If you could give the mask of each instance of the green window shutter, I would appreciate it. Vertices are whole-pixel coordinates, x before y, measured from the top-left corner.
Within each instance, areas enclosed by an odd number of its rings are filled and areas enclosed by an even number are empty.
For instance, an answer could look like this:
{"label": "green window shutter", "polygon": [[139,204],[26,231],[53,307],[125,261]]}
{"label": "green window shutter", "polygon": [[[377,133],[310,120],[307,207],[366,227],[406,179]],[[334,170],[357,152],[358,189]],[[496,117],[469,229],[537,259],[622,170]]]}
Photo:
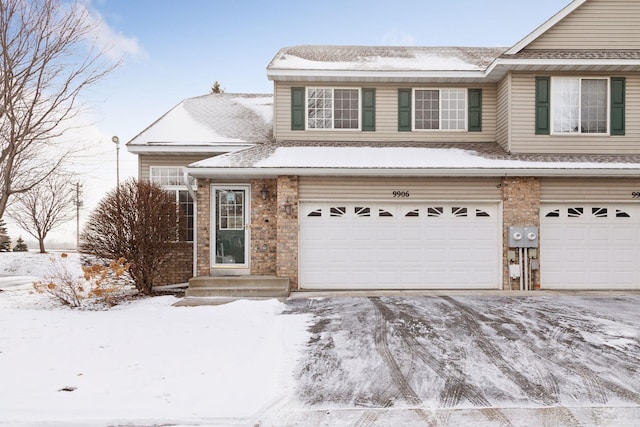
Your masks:
{"label": "green window shutter", "polygon": [[482,89],[468,89],[468,132],[482,132]]}
{"label": "green window shutter", "polygon": [[362,88],[362,131],[375,131],[375,88]]}
{"label": "green window shutter", "polygon": [[610,135],[625,135],[625,90],[626,82],[624,77],[611,78],[611,129]]}
{"label": "green window shutter", "polygon": [[536,77],[535,86],[535,104],[536,102],[535,111],[535,135],[550,135],[550,77]]}
{"label": "green window shutter", "polygon": [[291,130],[305,130],[305,87],[291,87]]}
{"label": "green window shutter", "polygon": [[411,131],[412,127],[411,123],[412,117],[411,111],[412,111],[411,89],[398,89],[398,131],[404,132],[405,131]]}

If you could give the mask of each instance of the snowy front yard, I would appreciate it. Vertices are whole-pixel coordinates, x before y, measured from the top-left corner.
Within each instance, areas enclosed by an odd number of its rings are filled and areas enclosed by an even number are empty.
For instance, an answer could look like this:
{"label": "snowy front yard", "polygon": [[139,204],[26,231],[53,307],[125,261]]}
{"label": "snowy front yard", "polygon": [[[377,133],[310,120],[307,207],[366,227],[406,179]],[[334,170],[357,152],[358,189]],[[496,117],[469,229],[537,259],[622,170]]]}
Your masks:
{"label": "snowy front yard", "polygon": [[125,424],[251,425],[254,417],[293,393],[292,371],[303,346],[308,339],[305,329],[307,316],[282,316],[283,304],[277,301],[240,301],[221,306],[178,308],[170,305],[177,300],[172,297],[158,297],[134,302],[105,311],[84,311],[48,308],[44,297],[13,288],[0,293],[0,425],[65,426],[98,426]]}

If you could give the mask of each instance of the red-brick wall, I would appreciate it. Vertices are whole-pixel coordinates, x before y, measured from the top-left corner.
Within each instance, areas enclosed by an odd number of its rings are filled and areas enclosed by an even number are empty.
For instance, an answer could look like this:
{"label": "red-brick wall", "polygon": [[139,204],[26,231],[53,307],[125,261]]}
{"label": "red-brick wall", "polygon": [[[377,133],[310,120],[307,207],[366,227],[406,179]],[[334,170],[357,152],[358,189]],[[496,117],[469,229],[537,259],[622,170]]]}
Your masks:
{"label": "red-brick wall", "polygon": [[164,265],[158,281],[154,285],[164,285],[186,283],[193,275],[193,242],[175,242],[169,243],[173,248],[173,255]]}
{"label": "red-brick wall", "polygon": [[[250,255],[251,259],[250,266],[252,275],[276,275],[277,226],[278,222],[277,205],[277,179],[271,179],[269,180],[251,180],[251,240]],[[264,185],[268,194],[266,199],[262,199],[262,191]]]}

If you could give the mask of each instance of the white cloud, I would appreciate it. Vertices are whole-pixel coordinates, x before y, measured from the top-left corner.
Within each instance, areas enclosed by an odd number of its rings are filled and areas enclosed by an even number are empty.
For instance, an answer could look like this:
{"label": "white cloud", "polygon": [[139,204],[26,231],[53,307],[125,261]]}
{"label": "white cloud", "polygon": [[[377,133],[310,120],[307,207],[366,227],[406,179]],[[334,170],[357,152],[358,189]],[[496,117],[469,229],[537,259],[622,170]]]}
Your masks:
{"label": "white cloud", "polygon": [[78,3],[76,6],[80,15],[85,16],[89,24],[93,29],[91,42],[95,44],[98,49],[105,54],[107,58],[115,62],[128,57],[138,58],[146,55],[146,54],[135,37],[128,37],[110,27],[102,15],[96,10],[90,7],[89,2],[85,3]]}
{"label": "white cloud", "polygon": [[416,42],[415,37],[410,34],[395,29],[387,32],[382,36],[382,41],[384,45],[393,46],[415,46]]}

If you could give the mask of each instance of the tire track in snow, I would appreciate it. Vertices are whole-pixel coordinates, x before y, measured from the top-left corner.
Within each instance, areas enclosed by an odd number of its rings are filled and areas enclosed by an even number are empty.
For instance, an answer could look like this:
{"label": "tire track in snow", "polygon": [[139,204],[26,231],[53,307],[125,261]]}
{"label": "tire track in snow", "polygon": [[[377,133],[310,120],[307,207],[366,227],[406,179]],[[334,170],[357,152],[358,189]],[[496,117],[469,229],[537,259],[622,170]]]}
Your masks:
{"label": "tire track in snow", "polygon": [[[510,419],[499,408],[493,408],[491,403],[486,399],[482,390],[470,384],[466,381],[464,372],[457,366],[451,366],[444,363],[434,356],[411,334],[405,331],[401,331],[402,338],[409,343],[410,350],[414,353],[432,370],[445,381],[445,387],[442,391],[440,398],[440,407],[448,409],[456,406],[463,397],[476,407],[478,407],[480,412],[490,421],[499,423],[503,426],[507,426],[511,425]],[[402,304],[398,307],[401,312],[406,313],[412,312],[411,316],[420,320],[422,316],[413,305]],[[389,320],[393,320],[393,313],[388,309]]]}
{"label": "tire track in snow", "polygon": [[[556,352],[545,348],[538,348],[529,341],[523,341],[527,348],[540,359],[553,364],[559,368],[567,370],[580,378],[585,387],[588,396],[591,403],[602,405],[609,403],[607,390],[622,398],[640,405],[640,394],[626,388],[614,382],[601,377],[597,372],[587,366],[579,364],[574,360],[579,356],[570,352],[571,357],[558,362]],[[553,312],[543,306],[536,308],[536,314],[549,325],[550,334],[556,342],[566,341],[569,339],[558,340],[558,335],[569,335],[573,341],[579,334],[579,330],[569,326],[555,325],[551,316]],[[488,325],[495,322],[478,312],[468,307],[473,315],[482,320]],[[562,319],[570,319],[577,323],[584,322],[584,318],[569,315],[565,313]],[[549,337],[536,329],[530,331],[545,342]],[[503,332],[504,328],[500,325],[490,325],[496,330]]]}
{"label": "tire track in snow", "polygon": [[[441,362],[427,351],[422,344],[420,344],[414,336],[403,329],[399,328],[396,331],[409,347],[410,352],[417,357],[439,376],[445,381],[445,387],[441,395],[441,404],[443,408],[449,409],[454,407],[460,400],[462,395],[474,405],[481,408],[480,410],[490,421],[497,422],[504,426],[509,426],[512,424],[509,419],[503,412],[496,408],[491,408],[491,403],[486,399],[481,391],[467,383],[464,379],[463,373],[458,369],[448,369],[445,364]],[[395,315],[378,297],[371,297],[370,299],[376,309],[376,318],[386,326],[386,322],[391,322],[397,319]],[[445,419],[438,417],[439,424],[446,425],[449,415],[446,411]]]}
{"label": "tire track in snow", "polygon": [[[387,326],[387,321],[376,303],[383,304],[376,298],[369,298],[373,303],[375,311],[375,325],[374,338],[376,349],[387,366],[393,382],[406,402],[413,406],[422,406],[422,401],[408,383],[406,378],[403,374],[396,360],[393,356],[390,350],[387,337],[388,333]],[[359,426],[366,425],[372,425],[381,413],[378,411],[369,411],[355,424]],[[434,420],[422,408],[414,408],[413,411],[424,421],[430,426],[435,425]]]}
{"label": "tire track in snow", "polygon": [[499,348],[493,344],[485,335],[476,319],[483,318],[480,313],[461,303],[448,296],[442,296],[441,298],[457,308],[461,314],[461,321],[465,327],[472,331],[472,336],[476,344],[482,350],[484,354],[491,362],[495,366],[508,378],[515,384],[532,400],[541,403],[545,406],[557,407],[558,417],[563,424],[569,426],[577,426],[581,425],[570,410],[559,405],[559,399],[557,395],[553,393],[553,389],[549,389],[531,381],[517,370],[512,368],[510,363],[501,356]]}

